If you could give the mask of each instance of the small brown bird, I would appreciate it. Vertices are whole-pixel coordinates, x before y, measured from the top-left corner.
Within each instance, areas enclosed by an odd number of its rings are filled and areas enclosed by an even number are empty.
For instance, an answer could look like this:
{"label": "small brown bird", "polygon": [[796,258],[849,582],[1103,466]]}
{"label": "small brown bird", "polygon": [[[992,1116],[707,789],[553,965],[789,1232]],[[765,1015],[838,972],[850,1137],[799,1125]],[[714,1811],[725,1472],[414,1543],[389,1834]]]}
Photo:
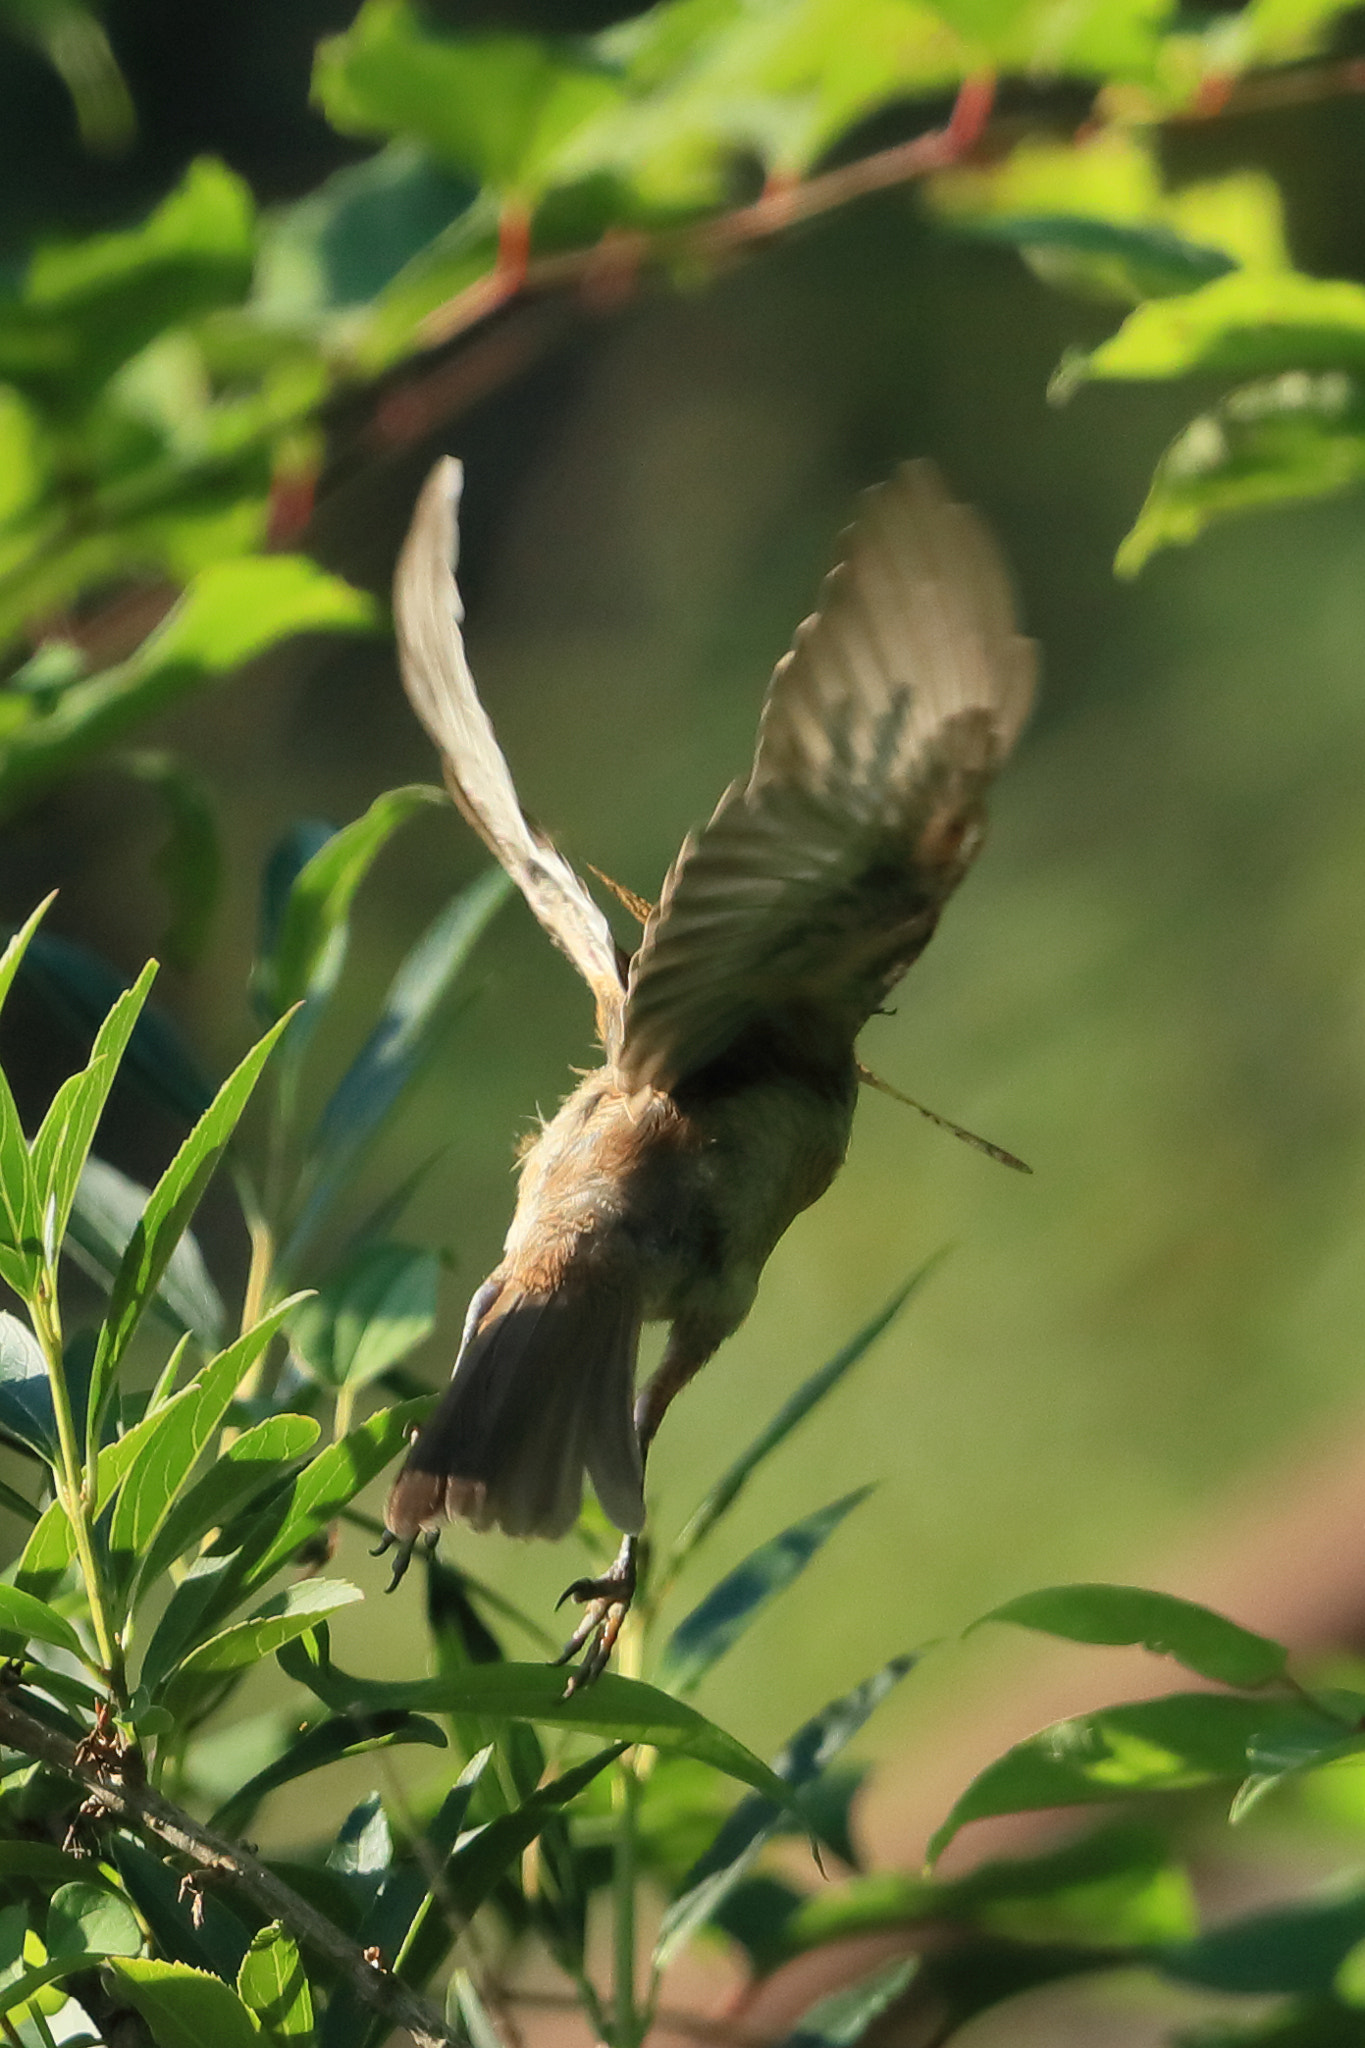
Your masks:
{"label": "small brown bird", "polygon": [[[855,1036],[923,948],[982,841],[985,791],[1022,727],[1033,691],[1034,647],[1017,634],[1008,582],[988,533],[969,510],[950,501],[932,465],[914,462],[867,496],[815,615],[804,622],[768,686],[751,773],[727,789],[709,823],[684,841],[632,959],[617,947],[605,917],[573,869],[524,813],[467,666],[453,569],[461,467],[444,460],[426,483],[396,572],[395,601],[403,684],[441,756],[451,795],[593,990],[605,1063],[581,1082],[522,1158],[517,1206],[500,1264],[473,1296],[450,1385],[413,1445],[387,1505],[385,1548],[397,1544],[396,1585],[420,1536],[432,1544],[447,1517],[518,1536],[561,1537],[577,1519],[585,1472],[625,1541],[611,1571],[568,1589],[587,1609],[563,1656],[587,1652],[573,1683],[587,1684],[606,1664],[634,1590],[645,1456],[670,1401],[749,1313],[763,1266],[790,1222],[825,1191],[845,1157],[860,1077]],[[636,1400],[633,1380],[641,1325],[652,1320],[672,1325],[662,1363]]]}

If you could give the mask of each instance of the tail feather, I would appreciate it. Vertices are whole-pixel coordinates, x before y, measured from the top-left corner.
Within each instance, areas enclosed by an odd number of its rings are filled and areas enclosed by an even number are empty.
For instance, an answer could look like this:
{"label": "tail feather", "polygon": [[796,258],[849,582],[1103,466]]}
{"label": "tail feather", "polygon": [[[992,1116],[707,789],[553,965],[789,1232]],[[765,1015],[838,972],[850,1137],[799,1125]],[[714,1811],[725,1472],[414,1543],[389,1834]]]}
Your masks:
{"label": "tail feather", "polygon": [[571,1528],[580,1510],[584,1472],[589,1474],[605,1511],[622,1530],[639,1531],[644,1519],[642,1463],[632,1415],[634,1366],[640,1326],[639,1306],[617,1289],[582,1283],[544,1295],[506,1286],[467,1338],[445,1394],[417,1439],[390,1497],[385,1521],[401,1539],[448,1516],[518,1536],[559,1537]]}

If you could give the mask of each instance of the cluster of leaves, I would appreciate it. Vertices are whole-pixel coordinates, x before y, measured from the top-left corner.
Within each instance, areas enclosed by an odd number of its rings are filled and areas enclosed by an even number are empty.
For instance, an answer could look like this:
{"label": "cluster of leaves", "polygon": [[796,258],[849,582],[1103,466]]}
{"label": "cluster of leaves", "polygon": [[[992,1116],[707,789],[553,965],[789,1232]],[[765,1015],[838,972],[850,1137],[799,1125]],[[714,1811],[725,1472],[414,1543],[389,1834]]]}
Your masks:
{"label": "cluster of leaves", "polygon": [[[956,1879],[862,1872],[849,1813],[861,1774],[843,1755],[877,1706],[920,1659],[900,1653],[802,1724],[768,1765],[691,1704],[706,1676],[833,1537],[867,1488],[821,1506],[765,1542],[665,1627],[677,1585],[762,1465],[844,1380],[911,1295],[922,1274],[788,1400],[649,1563],[632,1626],[635,1669],[566,1698],[560,1669],[507,1656],[509,1628],[543,1658],[549,1641],[517,1607],[434,1556],[424,1563],[432,1675],[375,1679],[334,1662],[326,1618],[364,1595],[350,1580],[320,1576],[338,1521],[376,1528],[357,1498],[395,1455],[429,1397],[410,1397],[401,1364],[435,1321],[434,1260],[392,1236],[405,1188],[356,1229],[312,1296],[291,1293],[358,1158],[430,1050],[444,999],[505,888],[486,878],[441,914],[396,975],[379,1022],[315,1119],[299,1118],[301,1064],[344,961],[351,902],[375,854],[427,792],[403,789],[339,832],[298,828],[270,864],[254,990],[266,1033],[215,1092],[148,1006],[152,969],[116,999],[31,1141],[0,1081],[0,1272],[26,1311],[0,1317],[0,1429],[39,1483],[3,1494],[28,1531],[0,1592],[0,2018],[43,2045],[131,2007],[160,2048],[195,2040],[375,2048],[393,2022],[364,1995],[373,1976],[420,1997],[444,1974],[447,2006],[426,2037],[493,2048],[519,1948],[548,1949],[602,2041],[634,2048],[649,2032],[669,1965],[695,1936],[732,1941],[759,1974],[849,1934],[900,1932],[908,1955],[806,2014],[801,2041],[853,2044],[893,2001],[932,2010],[941,2040],[989,2006],[1062,1979],[1137,1967],[1189,1988],[1278,1995],[1269,2038],[1319,2048],[1353,2037],[1365,1999],[1365,1895],[1357,1885],[1200,1932],[1187,1876],[1154,1811],[1202,1788],[1228,1786],[1237,1818],[1276,1787],[1365,1754],[1365,1694],[1300,1685],[1281,1646],[1187,1601],[1115,1586],[1070,1586],[1022,1597],[984,1617],[1087,1643],[1142,1644],[1193,1671],[1205,1689],[1109,1708],[1043,1730],[995,1761],[963,1792],[934,1839],[933,1858],[973,1820],[1140,1801],[1139,1817]],[[296,1911],[260,1900],[246,1851],[212,1892],[185,1886],[186,1842],[238,1842],[272,1795],[339,1762],[403,1746],[444,1751],[432,1793],[407,1795],[390,1775],[305,1856],[267,1865]],[[195,1119],[184,1144],[150,1193],[90,1153],[102,1109],[118,1076],[148,1077]],[[197,1200],[220,1163],[231,1168],[255,1250],[238,1336],[187,1231]],[[0,996],[32,969],[90,1010],[94,970],[71,949],[45,947],[37,912],[0,958]],[[92,1781],[152,1789],[180,1803],[174,1840],[130,1810],[90,1815],[80,1804]],[[95,1331],[65,1328],[62,1253],[105,1275],[109,1304]],[[765,1851],[795,1834],[850,1874],[803,1891],[764,1865]],[[254,1179],[234,1129],[258,1083],[271,1094],[264,1180]],[[286,1711],[243,1717],[241,1683],[272,1657],[294,1689]],[[34,1755],[14,1733],[36,1724],[84,1746],[85,1774]],[[599,1897],[615,1925],[610,1983],[588,1934]],[[641,1907],[663,1898],[647,1969],[639,1971]],[[321,1911],[352,1968],[312,1939]],[[367,1387],[393,1401],[357,1422],[353,1405]],[[590,1512],[579,1533],[598,1554],[610,1531]]]}
{"label": "cluster of leaves", "polygon": [[[298,630],[363,628],[368,602],[300,559],[261,552],[302,530],[321,449],[321,408],[340,388],[377,377],[506,301],[538,258],[569,258],[562,282],[589,281],[607,248],[626,279],[650,264],[694,277],[709,259],[704,230],[748,192],[791,189],[870,115],[998,72],[1081,82],[1098,89],[1095,121],[1067,143],[1033,135],[1000,164],[935,179],[930,201],[947,228],[1008,240],[1052,280],[1134,304],[1118,334],[1059,373],[1059,395],[1083,380],[1216,375],[1230,387],[1168,450],[1120,563],[1126,570],[1230,510],[1340,487],[1361,474],[1365,434],[1360,387],[1365,288],[1299,275],[1283,249],[1270,181],[1246,175],[1175,195],[1164,192],[1151,141],[1159,122],[1223,95],[1249,70],[1301,60],[1326,45],[1343,7],[1334,0],[1262,0],[1204,21],[1141,1],[1061,10],[1032,0],[857,0],[663,0],[628,23],[578,42],[494,32],[452,34],[425,20],[412,0],[365,0],[350,28],[319,47],[314,98],[338,130],[383,146],[300,202],[261,218],[243,182],[218,162],[201,161],[141,226],[39,249],[0,302],[0,661],[0,808],[11,804],[177,695]],[[99,21],[80,0],[8,0],[0,24],[41,41],[72,80],[88,130],[111,134],[125,118]],[[101,639],[71,623],[69,607],[147,578],[163,596],[188,585],[183,608],[132,659],[91,672]]]}

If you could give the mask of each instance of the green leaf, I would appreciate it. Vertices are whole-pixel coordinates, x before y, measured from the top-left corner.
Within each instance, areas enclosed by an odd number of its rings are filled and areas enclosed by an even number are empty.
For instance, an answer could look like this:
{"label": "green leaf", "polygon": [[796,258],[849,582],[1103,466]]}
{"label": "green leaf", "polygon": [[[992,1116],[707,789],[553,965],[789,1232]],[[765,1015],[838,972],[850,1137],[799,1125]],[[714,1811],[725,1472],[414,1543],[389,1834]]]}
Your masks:
{"label": "green leaf", "polygon": [[891,1660],[850,1693],[835,1699],[797,1731],[774,1762],[774,1773],[787,1789],[781,1807],[760,1787],[760,1796],[744,1798],[727,1819],[663,1915],[655,1947],[655,1968],[661,1971],[749,1872],[762,1847],[778,1830],[793,1803],[799,1817],[802,1808],[792,1795],[813,1784],[839,1755],[885,1697],[914,1666],[917,1658],[907,1655]]}
{"label": "green leaf", "polygon": [[121,1988],[146,2024],[158,2048],[204,2048],[208,2042],[215,2048],[260,2048],[260,2035],[248,2007],[221,1979],[183,1964],[143,1959],[114,1960],[110,1965]]}
{"label": "green leaf", "polygon": [[369,1716],[340,1716],[319,1723],[297,1739],[285,1753],[238,1788],[213,1816],[213,1827],[232,1836],[240,1833],[268,1792],[333,1763],[380,1749],[418,1744],[446,1748],[446,1736],[434,1722],[401,1710],[389,1710]]}
{"label": "green leaf", "polygon": [[1141,1646],[1156,1655],[1168,1655],[1196,1674],[1231,1687],[1254,1688],[1284,1677],[1289,1656],[1285,1647],[1246,1629],[1207,1608],[1169,1594],[1118,1585],[1080,1584],[1032,1592],[1002,1604],[971,1625],[973,1629],[991,1622],[1007,1622],[1080,1643]]}
{"label": "green leaf", "polygon": [[1151,1829],[1124,1825],[1105,1828],[1035,1857],[987,1862],[958,1879],[945,1882],[886,1870],[859,1876],[840,1886],[827,1886],[796,1903],[782,1930],[782,1953],[795,1953],[826,1943],[931,1922],[975,1927],[1010,1940],[1090,1945],[1104,1949],[1186,1939],[1198,1924],[1191,1887],[1165,1840]]}
{"label": "green leaf", "polygon": [[307,862],[296,877],[284,909],[273,957],[265,966],[263,985],[269,1005],[275,1016],[303,1000],[318,1005],[332,992],[344,957],[349,915],[355,894],[378,854],[401,824],[421,805],[443,801],[443,793],[431,786],[415,785],[385,792],[376,798],[364,815],[331,836]]}
{"label": "green leaf", "polygon": [[1155,380],[1190,375],[1271,376],[1287,371],[1365,370],[1365,285],[1319,279],[1291,271],[1238,271],[1181,296],[1146,301],[1131,313],[1115,335],[1087,355],[1068,356],[1054,379],[1054,397],[1065,399],[1083,382],[1094,380]]}
{"label": "green leaf", "polygon": [[323,1616],[364,1597],[361,1589],[347,1582],[310,1579],[289,1587],[262,1605],[254,1614],[202,1642],[182,1659],[171,1676],[171,1688],[179,1690],[179,1681],[234,1671],[259,1663],[292,1639],[311,1630]]}
{"label": "green leaf", "polygon": [[71,1624],[44,1602],[12,1586],[0,1584],[0,1632],[18,1635],[26,1641],[36,1640],[56,1646],[85,1661],[84,1647]]}
{"label": "green leaf", "polygon": [[238,1387],[297,1304],[292,1301],[279,1304],[209,1364],[152,1418],[153,1424],[120,1486],[109,1531],[109,1555],[115,1583],[127,1587],[142,1576],[140,1569],[195,1464],[220,1427]]}
{"label": "green leaf", "polygon": [[50,1898],[46,1926],[47,1947],[53,1958],[75,1954],[129,1957],[139,1954],[143,1944],[142,1932],[128,1903],[107,1885],[80,1881],[63,1884]]}
{"label": "green leaf", "polygon": [[1289,371],[1279,377],[1240,388],[1226,396],[1215,408],[1193,420],[1163,453],[1136,523],[1119,548],[1115,566],[1121,576],[1135,575],[1159,547],[1190,543],[1218,520],[1252,510],[1321,497],[1365,480],[1365,400],[1357,380],[1341,372]]}
{"label": "green leaf", "polygon": [[[93,1154],[85,1162],[70,1215],[65,1250],[88,1272],[108,1286],[112,1284],[150,1198],[149,1190]],[[220,1347],[226,1312],[193,1233],[187,1230],[175,1245],[149,1306],[178,1333],[189,1332],[204,1352],[212,1354]]]}
{"label": "green leaf", "polygon": [[394,1972],[416,1986],[424,1984],[460,1934],[445,1911],[442,1891],[433,1878],[442,1870],[466,1824],[471,1801],[495,1754],[491,1744],[470,1759],[427,1827],[415,1859],[398,1864],[386,1876],[362,1925],[361,1937],[394,1958]]}
{"label": "green leaf", "polygon": [[797,1578],[843,1520],[874,1488],[865,1485],[799,1521],[761,1546],[727,1575],[679,1625],[665,1647],[659,1669],[659,1683],[667,1690],[686,1695],[693,1690],[708,1670],[729,1651],[764,1607]]}
{"label": "green leaf", "polygon": [[271,1028],[229,1076],[160,1179],[131,1238],[114,1283],[107,1317],[100,1333],[90,1395],[90,1424],[96,1428],[104,1402],[113,1386],[124,1351],[238,1123],[266,1061],[289,1019],[283,1017]]}
{"label": "green leaf", "polygon": [[1350,1896],[1311,1901],[1255,1912],[1182,1943],[1159,1946],[1150,1958],[1165,1976],[1212,1990],[1250,1995],[1275,1994],[1328,1997],[1340,1971],[1365,1935],[1365,1893],[1357,1891]]}
{"label": "green leaf", "polygon": [[919,1967],[919,1958],[911,1957],[884,1964],[851,1986],[827,1996],[806,2011],[795,2031],[787,2036],[782,2048],[853,2048],[905,1990]]}
{"label": "green leaf", "polygon": [[126,1834],[115,1833],[109,1845],[110,1859],[135,1907],[147,1923],[160,1954],[166,1960],[209,1971],[227,1983],[232,1983],[248,1946],[249,1931],[210,1886],[198,1895],[202,1914],[191,1917],[190,1903],[180,1896],[181,1873]]}
{"label": "green leaf", "polygon": [[46,1359],[38,1340],[26,1322],[8,1312],[0,1311],[0,1427],[52,1464],[58,1455],[56,1426]]}
{"label": "green leaf", "polygon": [[574,1800],[609,1765],[618,1759],[629,1744],[622,1742],[607,1747],[551,1780],[513,1810],[479,1827],[448,1859],[438,1889],[466,1922],[489,1897],[507,1870],[562,1810]]}
{"label": "green leaf", "polygon": [[328,1387],[366,1385],[419,1346],[435,1327],[440,1263],[434,1252],[388,1242],[367,1247],[336,1280],[298,1309],[291,1328],[291,1341],[313,1375]]}
{"label": "green leaf", "polygon": [[43,1267],[43,1221],[28,1149],[15,1102],[6,1077],[0,1071],[0,1276],[23,1300],[32,1299]]}
{"label": "green leaf", "polygon": [[858,1363],[936,1267],[941,1253],[926,1261],[868,1324],[838,1353],[803,1384],[709,1491],[677,1537],[663,1566],[662,1578],[669,1582],[739,1496],[756,1470]]}
{"label": "green leaf", "polygon": [[[11,809],[126,733],[134,725],[298,632],[369,631],[377,616],[373,601],[302,557],[275,555],[217,562],[199,572],[170,616],[123,665],[70,686],[46,717],[34,719],[7,736],[0,748],[0,813]],[[0,637],[6,623],[0,608]]]}
{"label": "green leaf", "polygon": [[[960,1797],[928,1847],[932,1863],[967,1822],[1002,1814],[1111,1801],[1243,1779],[1255,1767],[1255,1747],[1314,1721],[1301,1705],[1199,1693],[1183,1694],[1104,1709],[1053,1725],[1007,1752],[984,1770]],[[1324,1737],[1339,1740],[1347,1731],[1322,1715]]]}
{"label": "green leaf", "polygon": [[421,142],[437,160],[521,200],[534,199],[554,182],[556,158],[564,148],[619,101],[620,88],[601,65],[586,65],[543,39],[502,33],[439,35],[425,31],[407,0],[367,0],[347,32],[323,41],[317,52],[313,93],[332,125],[349,134],[411,137]]}
{"label": "green leaf", "polygon": [[[253,211],[248,187],[221,163],[203,157],[189,167],[181,184],[137,228],[41,247],[30,261],[18,305],[0,306],[0,376],[29,383],[61,404],[92,393],[117,367],[146,345],[170,320],[187,321],[197,313],[243,298],[250,281],[254,239]],[[35,342],[46,345],[43,368],[33,362]]]}
{"label": "green leaf", "polygon": [[257,1931],[238,1974],[237,1991],[244,2004],[255,2014],[265,2038],[275,2048],[288,2048],[290,2044],[310,2041],[314,2020],[310,1986],[295,1941],[279,1921]]}
{"label": "green leaf", "polygon": [[431,1396],[423,1396],[379,1412],[319,1455],[300,1474],[259,1555],[252,1555],[242,1586],[243,1594],[252,1591],[288,1560],[307,1539],[330,1524],[366,1485],[375,1478],[406,1444],[411,1427],[430,1412]]}
{"label": "green leaf", "polygon": [[510,879],[500,867],[489,870],[444,908],[411,950],[390,985],[378,1024],[337,1086],[320,1116],[301,1178],[304,1200],[283,1256],[286,1265],[296,1260],[338,1192],[349,1186],[359,1159],[430,1055],[442,1020],[444,999],[464,967],[480,935],[513,890]]}
{"label": "green leaf", "polygon": [[138,1578],[145,1585],[154,1584],[177,1558],[185,1556],[197,1542],[244,1510],[257,1495],[286,1478],[297,1461],[311,1451],[320,1433],[320,1425],[314,1418],[288,1413],[266,1418],[221,1448],[215,1461],[190,1490],[175,1501],[148,1551]]}
{"label": "green leaf", "polygon": [[691,1707],[643,1683],[608,1673],[587,1690],[564,1698],[565,1674],[555,1667],[509,1663],[471,1667],[429,1679],[401,1682],[359,1679],[341,1671],[326,1658],[299,1645],[280,1656],[282,1667],[337,1712],[392,1709],[480,1715],[491,1720],[525,1720],[690,1755],[759,1790],[781,1810],[793,1804],[787,1784],[735,1739]]}
{"label": "green leaf", "polygon": [[81,1174],[125,1051],[156,974],[156,962],[149,962],[134,985],[117,1000],[99,1029],[86,1068],[63,1083],[51,1103],[30,1149],[35,1189],[43,1219],[45,1236],[54,1252],[62,1243]]}

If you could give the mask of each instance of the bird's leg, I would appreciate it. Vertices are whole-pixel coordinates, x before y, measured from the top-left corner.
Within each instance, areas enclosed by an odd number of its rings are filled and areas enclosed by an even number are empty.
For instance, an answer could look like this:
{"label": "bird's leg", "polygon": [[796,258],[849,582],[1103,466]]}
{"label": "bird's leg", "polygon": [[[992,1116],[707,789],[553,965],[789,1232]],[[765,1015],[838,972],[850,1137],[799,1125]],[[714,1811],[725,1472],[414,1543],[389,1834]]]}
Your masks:
{"label": "bird's leg", "polygon": [[[637,1589],[642,1538],[637,1534],[626,1534],[611,1566],[603,1575],[576,1580],[567,1588],[558,1605],[572,1599],[586,1604],[584,1615],[556,1662],[563,1665],[585,1649],[583,1662],[567,1681],[566,1698],[592,1684],[607,1666]],[[716,1350],[722,1336],[675,1324],[661,1363],[636,1400],[634,1418],[643,1469],[651,1445],[670,1403]]]}

